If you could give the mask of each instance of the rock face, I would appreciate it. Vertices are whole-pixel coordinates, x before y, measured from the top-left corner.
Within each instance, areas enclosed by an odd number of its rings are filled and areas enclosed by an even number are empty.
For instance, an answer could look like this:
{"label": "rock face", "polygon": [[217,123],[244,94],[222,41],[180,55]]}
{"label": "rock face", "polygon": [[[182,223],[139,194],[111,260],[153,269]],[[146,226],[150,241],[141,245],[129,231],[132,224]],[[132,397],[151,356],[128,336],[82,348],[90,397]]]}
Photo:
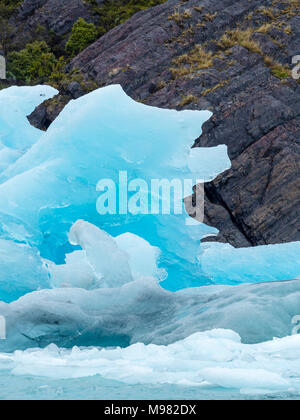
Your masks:
{"label": "rock face", "polygon": [[[203,135],[195,141],[195,146],[214,146],[226,143],[233,167],[212,182],[205,185],[206,198],[205,203],[206,222],[220,230],[217,240],[228,242],[238,247],[300,240],[300,84],[289,76],[292,57],[300,53],[300,0],[251,0],[201,0],[191,0],[183,2],[171,0],[164,4],[137,14],[124,24],[113,29],[80,54],[70,63],[68,70],[79,69],[86,79],[95,81],[100,86],[119,82],[128,94],[135,99],[154,106],[182,109],[211,109],[215,114],[204,127]],[[51,121],[47,106],[43,105],[44,111],[38,110],[44,120]],[[35,124],[43,129],[43,122],[36,118]]]}
{"label": "rock face", "polygon": [[[258,87],[254,84],[252,100],[242,103],[238,109],[230,110],[226,120],[220,121],[217,129],[224,133],[230,128],[235,130],[225,141],[229,148],[229,152],[232,159],[232,168],[212,182],[205,185],[206,197],[206,222],[221,229],[220,239],[238,246],[261,245],[300,240],[300,162],[300,101],[299,88],[295,91],[289,86],[279,84],[277,86],[271,85],[268,90],[258,91]],[[219,144],[219,139],[213,134],[216,115],[206,129],[202,138],[198,140],[198,144],[209,146]]]}
{"label": "rock face", "polygon": [[65,36],[70,34],[74,23],[81,17],[90,22],[94,22],[96,19],[89,4],[80,0],[24,0],[12,20],[16,30],[13,36],[13,41],[18,45],[23,46],[27,43],[40,37],[42,39],[52,37],[52,41],[63,44],[66,41]]}

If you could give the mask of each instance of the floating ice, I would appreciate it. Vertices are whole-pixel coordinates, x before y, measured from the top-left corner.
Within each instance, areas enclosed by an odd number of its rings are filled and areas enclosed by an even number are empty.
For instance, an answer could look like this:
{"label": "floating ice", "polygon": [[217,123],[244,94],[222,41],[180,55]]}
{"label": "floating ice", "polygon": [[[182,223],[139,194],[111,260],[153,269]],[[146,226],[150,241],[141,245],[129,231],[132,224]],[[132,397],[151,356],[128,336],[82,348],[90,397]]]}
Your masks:
{"label": "floating ice", "polygon": [[38,250],[28,246],[28,245],[0,239],[0,296],[2,300],[9,302],[17,299],[27,293],[37,290],[47,288],[49,287],[49,283],[48,274],[40,258]]}
{"label": "floating ice", "polygon": [[70,379],[98,375],[108,379],[113,379],[128,384],[163,384],[167,383],[188,386],[199,386],[199,391],[206,388],[212,390],[212,386],[239,390],[243,394],[264,394],[289,390],[300,392],[299,380],[300,374],[300,335],[254,345],[241,344],[239,335],[229,330],[213,330],[207,332],[197,333],[167,346],[162,346],[151,344],[147,345],[139,343],[132,345],[125,349],[118,348],[112,349],[82,349],[75,347],[71,350],[60,349],[52,345],[43,350],[39,349],[28,350],[24,352],[18,351],[11,355],[0,355],[0,370],[9,370],[14,375],[33,375],[41,377]]}
{"label": "floating ice", "polygon": [[83,251],[76,251],[66,255],[66,264],[57,265],[48,260],[46,265],[49,272],[51,285],[55,287],[80,287],[88,290],[107,287],[118,287],[122,285],[144,277],[156,277],[158,281],[163,272],[157,268],[157,260],[159,256],[159,250],[148,243],[143,239],[130,233],[124,234],[114,238],[90,223],[81,220],[76,222],[71,229],[69,236],[70,243],[81,247]]}
{"label": "floating ice", "polygon": [[22,87],[14,86],[0,92],[0,173],[25,153],[41,136],[41,132],[30,125],[26,117],[29,114],[33,111],[35,107],[44,101],[54,96],[58,91],[48,86]]}
{"label": "floating ice", "polygon": [[[212,244],[200,246],[201,237],[217,233],[216,229],[200,224],[186,223],[187,215],[136,214],[100,215],[97,211],[96,204],[99,197],[99,180],[108,179],[118,184],[120,171],[126,172],[127,181],[141,179],[150,185],[152,179],[209,180],[231,166],[225,147],[190,149],[195,138],[199,136],[202,124],[211,116],[211,112],[163,110],[143,105],[134,101],[125,94],[120,86],[110,86],[95,91],[68,104],[45,134],[30,126],[25,116],[41,99],[52,96],[56,91],[50,87],[12,88],[0,92],[0,100],[11,102],[13,108],[1,108],[2,141],[19,151],[27,152],[0,174],[0,234],[2,239],[26,244],[39,252],[48,263],[52,287],[82,287],[88,289],[107,286],[117,287],[139,276],[153,276],[159,279],[166,278],[161,286],[174,291],[185,287],[215,284],[236,284],[250,282],[290,279],[299,275],[299,244],[279,245],[275,248],[261,247],[251,250],[236,250],[227,245]],[[73,232],[80,227],[76,222],[83,218],[90,223],[86,230],[100,228],[93,242],[81,244],[81,240],[69,241],[68,234],[71,228]],[[153,198],[152,191],[144,197],[144,202]],[[24,277],[23,283],[33,284],[32,279]],[[117,192],[116,207],[122,205]],[[13,121],[14,107],[17,115]],[[85,234],[81,228],[81,237]],[[16,291],[16,297],[22,292]],[[280,253],[287,257],[280,258]]]}
{"label": "floating ice", "polygon": [[293,279],[299,275],[300,271],[300,242],[289,243],[236,249],[229,244],[213,243],[208,243],[202,246],[203,251],[200,257],[202,268],[206,275],[213,279],[214,283],[219,284],[226,284],[237,285],[243,283],[252,283]]}
{"label": "floating ice", "polygon": [[10,304],[0,303],[0,312],[7,320],[7,340],[0,342],[0,351],[10,351],[38,346],[43,347],[53,343],[63,347],[84,346],[126,346],[139,342],[146,344],[168,345],[200,331],[217,328],[231,329],[237,332],[245,343],[256,343],[290,335],[295,326],[292,322],[295,316],[299,315],[300,301],[300,281],[276,282],[237,286],[212,286],[188,289],[174,293],[162,289],[153,278],[144,278],[126,284],[119,288],[107,288],[92,290],[62,288],[53,290],[44,290],[29,294]]}
{"label": "floating ice", "polygon": [[[211,116],[210,112],[162,110],[137,103],[128,97],[119,86],[110,86],[96,91],[69,104],[45,134],[29,126],[25,116],[40,99],[40,91],[48,97],[56,92],[44,86],[25,90],[24,104],[18,105],[15,122],[9,112],[0,108],[1,141],[7,148],[0,157],[0,299],[9,303],[0,302],[0,313],[7,320],[7,340],[0,342],[1,351],[47,346],[51,343],[68,348],[75,346],[131,346],[126,350],[115,349],[110,353],[94,349],[100,364],[104,353],[113,358],[136,359],[136,348],[142,356],[160,353],[165,364],[172,359],[169,376],[157,365],[135,365],[137,373],[123,372],[124,381],[144,381],[145,371],[154,382],[159,375],[173,383],[212,383],[220,386],[252,389],[257,384],[260,389],[286,389],[293,381],[272,365],[264,367],[260,360],[252,364],[252,352],[232,333],[220,333],[212,345],[212,333],[192,335],[215,327],[237,331],[244,343],[256,343],[291,334],[292,318],[300,313],[300,281],[243,285],[239,284],[292,279],[299,275],[299,243],[286,244],[237,250],[225,244],[200,244],[201,238],[217,231],[200,223],[186,223],[186,214],[171,215],[141,214],[98,214],[96,205],[100,192],[99,181],[106,179],[119,183],[119,171],[126,172],[128,180],[139,179],[149,184],[152,179],[210,180],[230,166],[225,146],[208,149],[189,149],[201,132],[201,125]],[[19,104],[23,89],[1,91],[0,100]],[[25,373],[31,369],[27,353],[17,353],[24,364],[24,371],[17,362],[14,372]],[[186,346],[191,347],[189,367],[183,365],[184,373],[177,376]],[[104,361],[104,377],[116,378],[119,372]],[[88,364],[85,371],[80,364],[72,367],[82,375],[100,372]],[[230,360],[241,360],[244,352],[247,363],[228,364]],[[142,204],[153,198],[152,191],[143,196]],[[43,356],[53,348],[31,354]],[[200,362],[198,372],[192,367],[195,360]],[[70,353],[62,352],[64,358],[74,357]],[[116,208],[122,203],[117,193]],[[255,382],[254,377],[262,377],[261,381]],[[80,350],[73,350],[80,357]],[[177,291],[190,286],[194,288]]]}
{"label": "floating ice", "polygon": [[[110,86],[93,92],[75,101],[71,101],[50,127],[31,148],[28,152],[1,174],[0,181],[0,224],[6,224],[5,239],[12,239],[14,229],[10,226],[23,225],[24,229],[22,241],[38,248],[45,259],[61,264],[65,261],[65,255],[72,250],[67,235],[70,228],[78,220],[83,218],[108,232],[115,237],[129,232],[142,238],[162,251],[161,266],[169,272],[169,282],[174,289],[191,285],[208,284],[212,281],[204,276],[196,258],[201,238],[207,231],[215,233],[215,229],[202,226],[186,226],[186,213],[178,215],[142,215],[122,214],[117,216],[108,214],[104,216],[97,213],[96,204],[100,194],[96,188],[100,179],[109,179],[117,183],[119,179],[119,171],[127,171],[128,181],[141,179],[150,185],[152,179],[182,180],[210,179],[231,166],[225,146],[204,150],[191,151],[192,144],[201,132],[201,126],[212,114],[208,111],[188,111],[162,110],[135,102],[124,93],[120,86]],[[171,271],[179,273],[177,280]],[[198,159],[198,169],[195,163],[195,155]],[[116,278],[116,283],[124,281]],[[215,156],[214,161],[208,157]],[[183,199],[181,205],[183,211]]]}
{"label": "floating ice", "polygon": [[[47,132],[43,134],[29,125],[25,117],[41,100],[56,93],[52,88],[15,88],[0,92],[0,103],[10,104],[0,110],[0,299],[10,303],[0,302],[0,315],[5,317],[7,340],[0,340],[0,350],[6,352],[19,350],[12,354],[0,353],[0,375],[31,375],[55,378],[80,378],[96,375],[128,384],[172,384],[211,389],[216,388],[234,389],[250,394],[300,390],[299,336],[270,340],[290,335],[298,319],[300,304],[300,280],[246,285],[239,284],[291,279],[300,274],[299,243],[236,250],[227,244],[200,244],[200,238],[217,231],[200,224],[185,224],[185,214],[176,216],[142,215],[100,216],[96,211],[98,180],[107,178],[118,181],[118,170],[127,171],[128,178],[141,178],[148,183],[152,178],[183,179],[187,177],[210,180],[230,166],[225,146],[208,149],[188,149],[201,132],[201,125],[211,114],[207,112],[182,112],[160,110],[135,103],[117,85],[97,91],[69,104]],[[113,349],[81,348],[72,346],[121,346]],[[170,292],[160,286],[174,291],[187,286],[216,285]],[[47,347],[43,349],[24,350],[32,347]],[[70,349],[59,349],[56,345]]]}

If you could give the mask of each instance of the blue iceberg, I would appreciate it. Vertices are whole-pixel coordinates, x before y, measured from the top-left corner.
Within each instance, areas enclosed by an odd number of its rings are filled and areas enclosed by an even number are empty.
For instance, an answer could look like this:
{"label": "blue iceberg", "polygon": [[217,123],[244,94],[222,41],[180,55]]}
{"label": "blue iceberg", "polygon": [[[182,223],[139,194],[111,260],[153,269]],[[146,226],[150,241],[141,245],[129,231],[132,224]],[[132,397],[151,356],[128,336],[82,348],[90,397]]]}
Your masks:
{"label": "blue iceberg", "polygon": [[[201,133],[201,126],[211,116],[211,112],[163,110],[143,105],[134,101],[125,94],[121,87],[116,85],[100,89],[70,103],[45,133],[31,127],[26,119],[26,115],[38,102],[57,93],[54,89],[42,86],[31,88],[12,88],[2,91],[0,101],[8,100],[15,104],[17,116],[14,121],[12,109],[7,115],[6,107],[1,107],[2,123],[2,142],[21,153],[20,157],[5,169],[0,176],[0,230],[2,239],[24,244],[41,256],[41,264],[45,265],[53,288],[60,284],[83,285],[80,281],[65,281],[57,279],[58,272],[62,272],[79,258],[86,268],[86,283],[100,286],[99,279],[102,275],[90,261],[84,265],[82,244],[70,241],[68,235],[71,228],[79,220],[83,219],[114,238],[127,234],[135,235],[159,250],[157,277],[163,287],[173,291],[183,288],[214,284],[230,284],[293,279],[300,272],[299,243],[292,244],[237,250],[227,245],[213,244],[199,245],[203,237],[216,234],[216,229],[210,228],[189,218],[184,210],[183,196],[192,192],[193,183],[200,181],[209,181],[231,166],[225,147],[191,149],[193,142]],[[176,204],[180,214],[152,214],[150,205],[156,198],[159,206],[165,205],[163,196],[155,197],[153,191],[143,191],[154,179],[183,182],[190,179],[190,184],[184,189],[181,202]],[[99,208],[103,181],[108,180],[119,187],[113,200],[118,213],[102,212]],[[136,212],[122,211],[120,174],[126,174],[126,181],[140,181],[133,185],[130,201],[134,201]],[[94,253],[106,260],[108,266],[117,267],[113,256],[127,250],[106,251],[95,243]],[[106,286],[115,286],[112,278],[123,277],[119,284],[132,281],[132,273],[119,258],[123,273],[110,275],[111,279],[103,282]],[[22,294],[11,283],[9,300],[13,300]],[[45,287],[47,283],[43,280],[30,287],[32,291]],[[23,285],[34,283],[24,274]]]}
{"label": "blue iceberg", "polygon": [[[179,111],[154,108],[136,102],[127,96],[119,85],[99,89],[69,103],[45,133],[31,127],[26,117],[36,105],[56,94],[55,90],[46,86],[9,88],[0,92],[0,312],[6,321],[7,339],[0,342],[0,356],[0,371],[9,367],[14,375],[54,375],[51,366],[64,360],[65,367],[54,371],[57,378],[73,378],[101,374],[103,378],[130,383],[163,383],[203,386],[208,383],[226,388],[236,388],[245,392],[283,391],[297,384],[272,360],[283,347],[294,356],[281,359],[280,363],[298,372],[299,366],[294,362],[300,340],[289,336],[300,312],[300,242],[238,249],[226,244],[200,242],[204,237],[217,235],[217,230],[201,223],[201,215],[193,220],[185,210],[195,186],[201,187],[231,166],[225,146],[210,148],[191,148],[203,125],[212,115],[209,111]],[[256,353],[268,360],[266,364],[254,359]],[[122,371],[114,368],[111,361],[117,365],[124,360]],[[157,353],[161,356],[162,364],[156,363]],[[99,349],[117,345],[115,350]],[[281,338],[276,345],[272,341],[273,337]],[[169,366],[169,374],[165,373],[164,366]],[[183,359],[182,369],[176,369]]]}

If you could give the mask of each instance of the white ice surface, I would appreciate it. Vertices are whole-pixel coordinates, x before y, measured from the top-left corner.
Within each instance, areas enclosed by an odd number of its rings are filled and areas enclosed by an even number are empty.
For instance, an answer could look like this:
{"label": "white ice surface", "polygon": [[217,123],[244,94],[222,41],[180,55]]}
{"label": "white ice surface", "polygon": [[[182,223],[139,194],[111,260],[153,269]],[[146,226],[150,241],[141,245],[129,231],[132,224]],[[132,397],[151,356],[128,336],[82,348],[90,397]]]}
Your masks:
{"label": "white ice surface", "polygon": [[41,103],[59,93],[55,89],[48,86],[20,87],[13,86],[0,92],[0,173],[7,168],[19,158],[38,140],[42,133],[41,131],[31,126],[26,117]]}
{"label": "white ice surface", "polygon": [[[54,375],[67,378],[98,374],[128,383],[168,383],[204,386],[219,386],[238,389],[242,392],[270,392],[297,388],[299,381],[299,337],[289,337],[294,326],[293,321],[300,311],[300,281],[275,282],[295,278],[300,274],[299,243],[294,243],[237,250],[228,245],[211,243],[200,246],[200,238],[217,231],[202,225],[186,225],[186,215],[99,215],[96,210],[98,181],[107,177],[117,182],[120,171],[127,171],[129,179],[141,178],[148,182],[153,178],[182,179],[191,177],[208,181],[231,166],[225,146],[190,150],[192,143],[201,133],[202,124],[212,116],[210,112],[162,110],[137,103],[128,97],[119,86],[110,86],[96,91],[69,104],[45,134],[31,127],[26,117],[39,102],[57,93],[50,87],[12,88],[0,92],[0,299],[11,303],[0,302],[0,314],[7,320],[7,340],[0,340],[0,351],[25,350],[12,354],[0,353],[0,366],[15,374]],[[92,346],[88,349],[60,350],[53,345],[45,350],[26,350],[31,347],[44,347],[52,343],[69,349],[75,346]],[[173,293],[161,287],[159,281],[166,279],[161,285],[170,290],[203,285]],[[124,348],[102,350],[94,346],[120,346]]]}
{"label": "white ice surface", "polygon": [[197,332],[218,328],[234,330],[240,335],[244,343],[257,343],[277,337],[281,338],[290,335],[294,326],[293,321],[295,316],[299,315],[300,301],[300,282],[297,280],[285,282],[273,282],[249,285],[231,286],[212,286],[187,289],[174,293],[162,289],[154,278],[148,277],[125,284],[121,287],[92,290],[62,288],[51,290],[43,290],[29,294],[10,304],[0,303],[0,312],[7,320],[7,339],[0,342],[0,351],[10,351],[38,346],[44,347],[54,342],[61,347],[84,346],[127,346],[137,342],[161,344],[171,344]]}
{"label": "white ice surface", "polygon": [[204,273],[209,277],[217,284],[228,284],[237,285],[243,283],[253,283],[293,279],[299,275],[300,271],[300,242],[294,242],[245,248],[235,248],[229,244],[217,243],[212,243],[203,244],[202,252],[199,257]]}
{"label": "white ice surface", "polygon": [[80,220],[72,226],[69,235],[69,240],[71,244],[80,246],[82,250],[78,250],[66,255],[66,264],[57,265],[50,261],[45,261],[46,267],[49,273],[50,283],[52,287],[79,287],[88,290],[109,287],[114,288],[144,277],[150,277],[157,278],[158,281],[163,279],[165,272],[157,267],[157,262],[160,254],[159,249],[153,247],[145,240],[131,233],[127,233],[114,238],[90,223]]}
{"label": "white ice surface", "polygon": [[165,346],[151,344],[147,345],[136,343],[124,349],[118,348],[113,349],[81,348],[75,347],[71,350],[64,350],[52,345],[44,349],[33,349],[25,351],[17,351],[13,354],[0,354],[0,370],[8,370],[14,375],[29,375],[54,378],[80,378],[89,376],[100,375],[104,378],[116,380],[128,384],[173,384],[206,388],[218,387],[234,389],[246,394],[263,394],[282,391],[300,392],[300,335],[293,336],[253,345],[246,345],[241,343],[239,335],[232,331],[218,329],[194,334],[184,339]]}

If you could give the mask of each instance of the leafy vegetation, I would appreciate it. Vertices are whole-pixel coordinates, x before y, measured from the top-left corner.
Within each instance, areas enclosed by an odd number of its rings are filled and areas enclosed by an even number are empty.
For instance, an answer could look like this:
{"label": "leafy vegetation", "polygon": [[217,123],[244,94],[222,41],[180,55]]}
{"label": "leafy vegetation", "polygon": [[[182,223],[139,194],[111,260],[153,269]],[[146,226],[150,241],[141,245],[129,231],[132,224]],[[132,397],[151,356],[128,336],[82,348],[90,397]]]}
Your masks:
{"label": "leafy vegetation", "polygon": [[0,0],[0,47],[4,52],[6,54],[8,50],[10,36],[12,32],[12,27],[9,23],[8,21],[11,16],[13,13],[22,2],[23,1],[17,0]]}
{"label": "leafy vegetation", "polygon": [[0,17],[6,19],[8,19],[22,2],[22,0],[1,0],[0,3]]}
{"label": "leafy vegetation", "polygon": [[27,45],[26,48],[18,52],[11,52],[8,56],[8,70],[19,80],[25,81],[28,83],[37,82],[41,83],[46,81],[52,73],[57,63],[57,60],[46,43],[44,41],[40,42],[36,41]]}
{"label": "leafy vegetation", "polygon": [[87,0],[93,7],[94,12],[99,16],[99,22],[98,29],[100,34],[104,34],[119,24],[123,23],[136,13],[138,12],[163,3],[167,0],[104,0],[103,6],[99,7],[96,0]]}
{"label": "leafy vegetation", "polygon": [[124,22],[137,12],[162,3],[167,0],[104,0],[103,5],[99,6],[95,0],[85,0],[91,4],[94,12],[98,19],[98,24],[88,23],[81,17],[74,24],[71,33],[64,39],[42,25],[38,25],[33,29],[31,42],[24,46],[11,45],[11,36],[14,30],[9,21],[13,14],[21,4],[23,0],[0,0],[0,50],[2,49],[7,57],[8,69],[8,75],[19,82],[29,84],[48,83],[59,89],[63,88],[71,81],[78,81],[86,91],[91,89],[91,83],[84,83],[82,79],[78,74],[65,72],[65,66],[71,59],[91,44],[98,38],[117,25]]}
{"label": "leafy vegetation", "polygon": [[96,40],[98,36],[98,32],[96,26],[92,23],[87,23],[83,18],[79,18],[75,24],[73,25],[72,32],[68,41],[65,48],[67,53],[70,57],[74,57],[74,56],[82,51]]}
{"label": "leafy vegetation", "polygon": [[[128,19],[137,12],[163,3],[167,0],[105,0],[100,6],[96,0],[84,0],[92,6],[95,18],[94,23],[88,23],[81,17],[75,23],[71,32],[65,36],[60,36],[40,24],[33,28],[32,41],[25,46],[11,45],[11,34],[15,30],[8,21],[23,0],[0,0],[0,45],[8,59],[8,74],[22,83],[49,83],[60,89],[64,89],[67,83],[76,80],[86,89],[86,84],[76,72],[70,74],[65,71],[66,64],[76,55],[105,33]],[[274,29],[281,30],[287,34],[291,33],[291,27],[286,24],[285,17],[291,17],[299,14],[300,0],[279,0],[284,7],[276,8],[278,0],[273,0],[273,8],[259,7],[246,18],[244,26],[238,26],[234,29],[228,30],[215,42],[216,46],[211,52],[208,45],[194,45],[190,51],[173,59],[170,71],[174,79],[196,75],[202,70],[212,67],[216,58],[223,60],[230,52],[233,45],[241,45],[249,50],[262,56],[273,75],[281,79],[289,78],[290,74],[289,66],[284,66],[265,54],[254,37],[254,33],[261,33],[266,35],[281,48],[285,48],[270,35]],[[191,8],[179,12],[178,6],[169,18],[179,24],[183,22],[187,25],[190,18],[195,11],[199,13],[199,22],[195,28],[205,28],[206,24],[216,19],[217,14],[203,13],[204,6]],[[181,31],[182,36],[189,36],[193,34],[194,27],[191,25]],[[193,100],[188,94],[182,102]],[[253,21],[254,16],[259,17],[258,24]],[[226,59],[223,66],[227,65]],[[247,20],[253,24],[247,24]],[[180,3],[184,5],[184,0]]]}

